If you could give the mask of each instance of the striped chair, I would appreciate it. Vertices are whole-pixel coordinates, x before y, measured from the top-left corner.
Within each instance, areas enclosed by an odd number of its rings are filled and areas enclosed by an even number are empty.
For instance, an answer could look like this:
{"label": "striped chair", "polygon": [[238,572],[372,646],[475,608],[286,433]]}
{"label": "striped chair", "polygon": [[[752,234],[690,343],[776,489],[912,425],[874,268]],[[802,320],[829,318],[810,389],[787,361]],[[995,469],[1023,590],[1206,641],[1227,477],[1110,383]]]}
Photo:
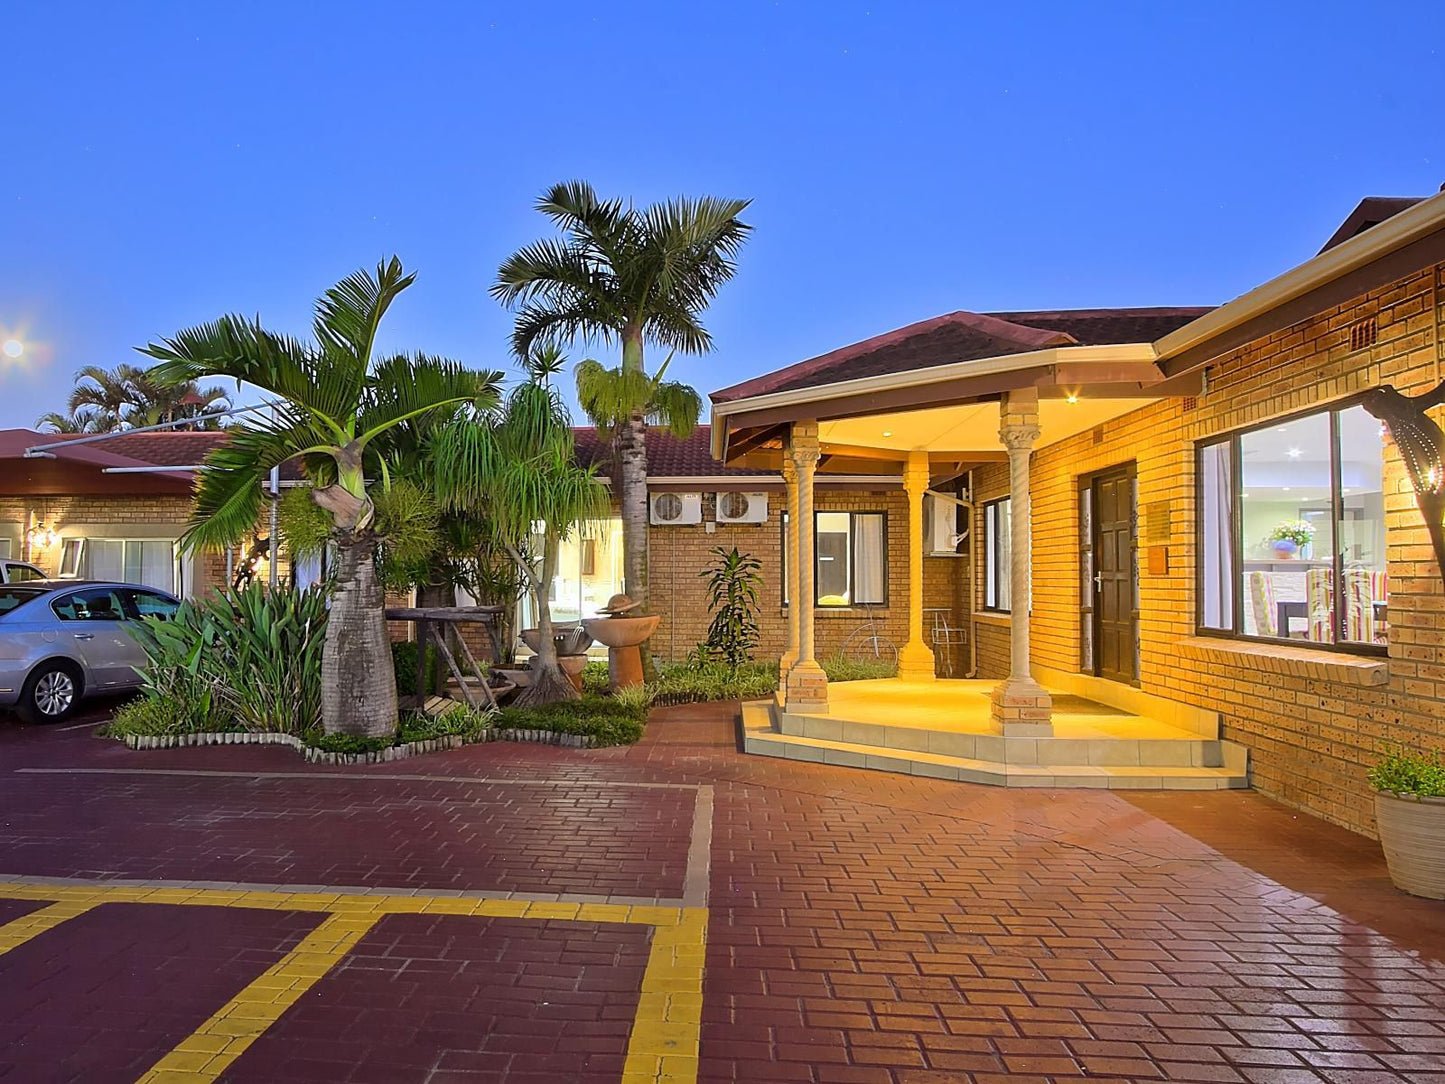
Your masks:
{"label": "striped chair", "polygon": [[1277,612],[1275,594],[1269,573],[1254,570],[1247,575],[1249,601],[1254,620],[1254,635],[1273,637],[1279,635],[1277,624]]}
{"label": "striped chair", "polygon": [[1306,574],[1306,603],[1308,618],[1308,639],[1314,642],[1332,643],[1335,639],[1333,570],[1325,568],[1310,568]]}
{"label": "striped chair", "polygon": [[1358,643],[1386,643],[1385,622],[1375,620],[1375,603],[1385,601],[1388,597],[1388,573],[1364,569],[1346,569],[1344,573],[1345,636],[1347,640]]}

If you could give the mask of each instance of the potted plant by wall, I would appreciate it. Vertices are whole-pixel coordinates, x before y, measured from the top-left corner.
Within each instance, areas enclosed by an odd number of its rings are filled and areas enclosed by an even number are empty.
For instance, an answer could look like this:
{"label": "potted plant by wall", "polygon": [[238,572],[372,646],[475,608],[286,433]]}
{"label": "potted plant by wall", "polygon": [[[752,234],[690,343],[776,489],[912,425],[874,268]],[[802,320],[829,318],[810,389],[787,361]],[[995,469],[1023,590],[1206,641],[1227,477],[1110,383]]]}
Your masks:
{"label": "potted plant by wall", "polygon": [[1314,527],[1306,521],[1283,521],[1272,529],[1267,540],[1276,557],[1282,559],[1293,559],[1307,545],[1311,542],[1314,534]]}
{"label": "potted plant by wall", "polygon": [[1428,756],[1419,753],[1395,752],[1371,769],[1369,780],[1376,793],[1376,815],[1381,840],[1392,880],[1398,888],[1411,894],[1433,899],[1445,899],[1445,765],[1438,754]]}

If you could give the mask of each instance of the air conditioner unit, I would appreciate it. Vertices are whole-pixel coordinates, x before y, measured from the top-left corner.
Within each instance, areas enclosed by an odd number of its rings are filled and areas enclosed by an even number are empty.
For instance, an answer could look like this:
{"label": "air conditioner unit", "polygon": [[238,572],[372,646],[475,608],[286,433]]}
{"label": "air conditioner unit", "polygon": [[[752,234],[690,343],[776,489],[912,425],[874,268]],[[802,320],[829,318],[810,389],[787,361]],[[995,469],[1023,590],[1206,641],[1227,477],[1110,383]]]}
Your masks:
{"label": "air conditioner unit", "polygon": [[926,553],[937,556],[956,556],[958,543],[965,536],[959,531],[960,506],[952,500],[930,493],[925,495],[925,537]]}
{"label": "air conditioner unit", "polygon": [[694,525],[702,522],[702,493],[679,493],[665,492],[650,494],[650,522],[654,525]]}
{"label": "air conditioner unit", "polygon": [[718,523],[749,524],[765,523],[769,516],[768,495],[762,492],[720,491],[716,493],[716,518]]}

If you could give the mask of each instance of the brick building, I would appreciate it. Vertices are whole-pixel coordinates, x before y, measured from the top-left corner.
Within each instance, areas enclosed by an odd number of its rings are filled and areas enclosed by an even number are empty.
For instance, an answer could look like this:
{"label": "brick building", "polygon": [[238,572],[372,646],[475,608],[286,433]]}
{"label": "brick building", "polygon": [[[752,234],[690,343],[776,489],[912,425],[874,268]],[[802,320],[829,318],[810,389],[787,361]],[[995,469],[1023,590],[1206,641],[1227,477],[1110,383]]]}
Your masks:
{"label": "brick building", "polygon": [[[802,609],[788,648],[795,664],[779,704],[747,729],[752,751],[1018,785],[1239,786],[1247,750],[1250,780],[1263,791],[1361,832],[1374,831],[1365,769],[1389,747],[1445,748],[1445,572],[1422,510],[1445,488],[1436,423],[1404,398],[1434,391],[1445,376],[1441,280],[1445,257],[1445,194],[1424,200],[1365,200],[1315,257],[1217,309],[951,314],[871,339],[714,394],[712,448],[723,463],[757,468],[790,463],[798,478],[793,504],[805,509],[810,485],[866,460],[904,480],[911,527],[904,545],[920,600],[905,605],[901,679],[865,702],[853,688],[829,690],[811,661],[822,653],[824,611]],[[973,577],[964,599],[931,569],[925,511],[938,492],[966,494]],[[984,690],[930,679],[928,607],[963,609]],[[1196,730],[1195,766],[1225,774],[1176,771],[1164,762],[1169,726]],[[1108,727],[1081,723],[1081,707],[1118,713]],[[962,733],[970,739],[968,756],[943,753]],[[810,568],[800,561],[797,588],[806,594]]]}

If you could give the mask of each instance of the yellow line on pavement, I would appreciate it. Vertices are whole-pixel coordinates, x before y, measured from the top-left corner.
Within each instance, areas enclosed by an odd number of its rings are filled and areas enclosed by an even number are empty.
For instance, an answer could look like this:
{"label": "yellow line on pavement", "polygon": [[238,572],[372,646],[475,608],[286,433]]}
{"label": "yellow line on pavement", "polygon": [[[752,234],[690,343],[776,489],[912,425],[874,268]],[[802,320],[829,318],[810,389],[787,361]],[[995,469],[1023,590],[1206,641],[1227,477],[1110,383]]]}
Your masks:
{"label": "yellow line on pavement", "polygon": [[498,897],[411,896],[331,892],[288,892],[283,890],[156,887],[99,883],[87,885],[0,881],[0,897],[50,901],[50,905],[0,926],[0,954],[102,903],[215,906],[303,911],[327,916],[290,953],[252,982],[151,1068],[136,1084],[210,1084],[345,956],[382,917],[394,914],[457,915],[535,920],[641,924],[653,927],[650,950],[629,1041],[621,1084],[696,1084],[708,911],[706,907],[522,900]]}
{"label": "yellow line on pavement", "polygon": [[339,961],[374,925],[381,914],[334,913],[328,917],[287,955],[251,983],[150,1069],[136,1084],[201,1084],[213,1081]]}
{"label": "yellow line on pavement", "polygon": [[686,908],[676,924],[655,927],[623,1070],[622,1084],[696,1084],[700,1038],[700,1023],[708,912],[706,908]]}
{"label": "yellow line on pavement", "polygon": [[91,909],[95,903],[74,901],[60,901],[31,912],[0,926],[0,956],[33,938]]}

